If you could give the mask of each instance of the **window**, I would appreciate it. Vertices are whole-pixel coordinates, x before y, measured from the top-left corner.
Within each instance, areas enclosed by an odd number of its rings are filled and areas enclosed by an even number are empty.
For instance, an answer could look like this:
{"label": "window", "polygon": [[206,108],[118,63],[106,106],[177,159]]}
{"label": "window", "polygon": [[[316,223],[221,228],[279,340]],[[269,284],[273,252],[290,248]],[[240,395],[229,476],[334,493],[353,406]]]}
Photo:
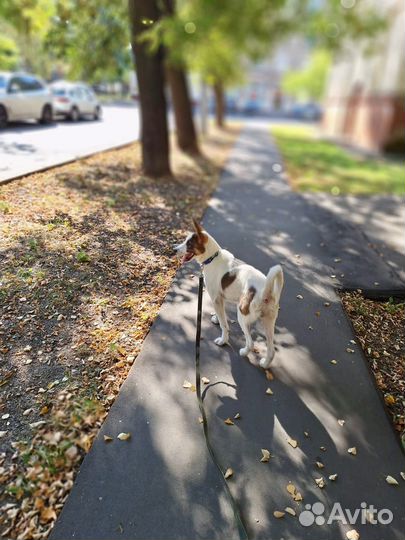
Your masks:
{"label": "window", "polygon": [[19,78],[20,80],[21,91],[25,92],[41,90],[43,87],[39,80],[33,77],[28,75],[24,75]]}
{"label": "window", "polygon": [[62,88],[53,88],[52,90],[52,94],[55,96],[65,96],[66,94],[66,90]]}
{"label": "window", "polygon": [[5,77],[0,76],[0,88],[5,88],[6,86],[6,81]]}

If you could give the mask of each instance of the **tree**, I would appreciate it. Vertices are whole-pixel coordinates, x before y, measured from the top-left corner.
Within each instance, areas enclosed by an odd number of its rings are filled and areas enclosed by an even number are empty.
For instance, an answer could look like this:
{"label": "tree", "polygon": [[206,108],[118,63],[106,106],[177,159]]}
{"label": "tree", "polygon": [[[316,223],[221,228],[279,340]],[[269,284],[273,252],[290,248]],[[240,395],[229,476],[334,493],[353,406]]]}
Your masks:
{"label": "tree", "polygon": [[[166,74],[171,94],[175,118],[177,142],[180,149],[190,154],[199,154],[196,130],[194,124],[192,108],[185,70],[184,62],[173,54],[170,57],[170,48],[169,54],[166,60]],[[175,13],[175,9],[174,0],[165,0],[165,15],[173,17]]]}
{"label": "tree", "polygon": [[331,52],[321,49],[313,51],[308,64],[304,69],[288,72],[284,77],[282,81],[282,89],[288,94],[297,98],[310,99],[317,101],[321,100],[324,93],[327,76],[331,62]]}
{"label": "tree", "polygon": [[0,25],[0,70],[11,70],[16,69],[20,61],[20,57],[18,47],[15,40],[10,37],[3,35],[2,28],[3,25]]}
{"label": "tree", "polygon": [[56,0],[56,12],[46,37],[45,44],[48,51],[52,51],[54,57],[63,61],[69,77],[88,81],[94,83],[104,81],[114,81],[122,79],[131,67],[131,56],[129,48],[130,38],[129,34],[128,15],[126,4],[121,0]]}
{"label": "tree", "polygon": [[168,131],[166,109],[166,100],[164,92],[164,70],[163,47],[152,50],[150,46],[142,37],[145,30],[158,22],[162,14],[158,7],[157,0],[128,0],[131,34],[131,40],[138,82],[141,111],[141,127],[142,161],[145,174],[155,177],[170,175]]}
{"label": "tree", "polygon": [[[14,28],[16,44],[20,52],[22,68],[39,73],[46,77],[49,73],[50,65],[49,59],[44,52],[43,47],[43,41],[49,28],[55,9],[55,4],[54,0],[1,0],[0,5],[0,17],[7,22],[8,26]],[[9,39],[14,36],[8,35]]]}

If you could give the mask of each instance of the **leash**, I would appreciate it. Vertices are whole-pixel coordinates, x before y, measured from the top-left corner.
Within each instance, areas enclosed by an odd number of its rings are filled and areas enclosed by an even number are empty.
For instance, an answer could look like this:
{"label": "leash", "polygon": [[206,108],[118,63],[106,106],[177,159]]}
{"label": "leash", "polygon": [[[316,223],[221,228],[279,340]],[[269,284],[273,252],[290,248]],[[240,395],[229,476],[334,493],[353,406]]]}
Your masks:
{"label": "leash", "polygon": [[224,476],[224,471],[219,462],[210,441],[207,419],[201,394],[200,354],[201,327],[202,309],[203,290],[204,284],[203,274],[201,270],[199,279],[198,300],[196,337],[195,356],[196,380],[196,391],[199,407],[203,422],[203,429],[207,448],[211,457],[212,461],[220,473],[224,487],[232,508],[235,522],[239,535],[240,540],[248,540],[248,535],[236,502],[233,497],[227,482]]}

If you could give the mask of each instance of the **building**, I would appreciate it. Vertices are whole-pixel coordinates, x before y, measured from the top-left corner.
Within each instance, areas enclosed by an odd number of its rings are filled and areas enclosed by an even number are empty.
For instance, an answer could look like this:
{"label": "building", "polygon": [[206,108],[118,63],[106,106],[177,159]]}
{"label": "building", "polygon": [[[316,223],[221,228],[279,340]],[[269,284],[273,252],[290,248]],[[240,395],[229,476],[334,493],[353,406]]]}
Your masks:
{"label": "building", "polygon": [[322,129],[324,134],[370,151],[398,150],[405,147],[405,5],[403,0],[373,0],[368,2],[387,18],[387,28],[370,43],[360,41],[349,44],[339,56],[330,73],[324,104],[324,113]]}

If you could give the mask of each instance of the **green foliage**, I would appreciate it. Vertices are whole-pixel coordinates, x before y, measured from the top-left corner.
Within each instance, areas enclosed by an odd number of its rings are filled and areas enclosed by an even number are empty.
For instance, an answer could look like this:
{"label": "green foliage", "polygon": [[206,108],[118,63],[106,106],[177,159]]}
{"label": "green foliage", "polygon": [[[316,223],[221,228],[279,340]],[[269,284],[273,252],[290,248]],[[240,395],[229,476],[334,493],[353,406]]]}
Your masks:
{"label": "green foliage", "polygon": [[[0,70],[5,70],[7,71],[15,69],[18,65],[19,59],[19,51],[16,42],[11,38],[0,34]],[[0,207],[1,210],[1,204]]]}
{"label": "green foliage", "polygon": [[344,194],[367,195],[383,193],[392,193],[404,196],[403,165],[393,163],[380,159],[369,159],[358,157],[335,144],[317,138],[312,128],[301,126],[285,126],[272,126],[271,131],[282,153],[290,179],[294,188],[300,191],[331,192],[333,195]]}
{"label": "green foliage", "polygon": [[315,50],[312,54],[308,64],[304,69],[288,72],[284,77],[282,83],[282,87],[285,92],[290,95],[298,98],[320,100],[323,96],[326,82],[331,62],[331,56],[330,52],[323,50]]}
{"label": "green foliage", "polygon": [[129,47],[130,43],[126,0],[56,0],[56,13],[46,39],[47,50],[52,51],[56,58],[60,59],[67,63],[70,77],[77,78],[91,82],[110,81],[121,79],[131,66],[131,57]]}
{"label": "green foliage", "polygon": [[21,57],[21,62],[18,62],[18,55],[15,64],[21,63],[23,68],[34,71],[44,76],[48,76],[49,64],[49,60],[43,48],[43,41],[48,31],[55,8],[55,0],[1,0],[0,5],[0,21],[7,24],[4,36],[15,41],[16,49],[16,53],[18,49]]}

